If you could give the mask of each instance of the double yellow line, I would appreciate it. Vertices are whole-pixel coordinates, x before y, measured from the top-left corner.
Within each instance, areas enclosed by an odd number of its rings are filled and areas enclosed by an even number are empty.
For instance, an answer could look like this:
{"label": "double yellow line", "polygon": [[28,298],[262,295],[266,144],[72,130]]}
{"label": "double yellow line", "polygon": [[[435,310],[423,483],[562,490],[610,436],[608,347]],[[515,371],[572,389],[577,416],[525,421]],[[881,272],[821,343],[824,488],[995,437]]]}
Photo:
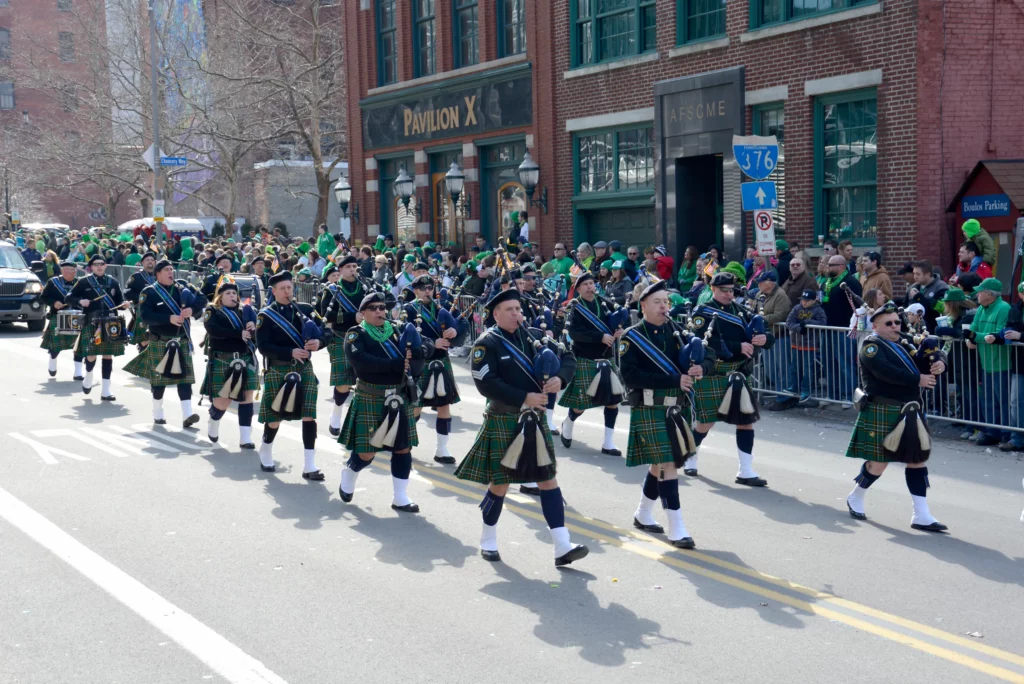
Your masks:
{"label": "double yellow line", "polygon": [[[623,550],[677,569],[705,577],[813,615],[821,616],[964,666],[1004,681],[1024,684],[1024,657],[845,599],[696,551],[680,552],[665,541],[630,529],[625,529],[566,510],[566,518],[580,524],[566,523],[573,533],[614,546]],[[483,488],[460,480],[440,469],[419,467],[415,472],[436,487],[471,498],[481,496]],[[506,500],[505,507],[519,515],[543,522],[543,516],[536,507]],[[389,459],[381,453],[371,464],[381,470],[389,470]]]}

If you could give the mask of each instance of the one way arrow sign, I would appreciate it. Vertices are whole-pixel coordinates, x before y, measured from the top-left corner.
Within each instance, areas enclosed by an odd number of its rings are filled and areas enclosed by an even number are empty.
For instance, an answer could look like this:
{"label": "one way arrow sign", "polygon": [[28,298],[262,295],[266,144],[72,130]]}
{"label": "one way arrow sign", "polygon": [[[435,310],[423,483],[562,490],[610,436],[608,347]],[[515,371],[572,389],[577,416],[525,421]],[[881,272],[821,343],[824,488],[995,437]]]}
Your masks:
{"label": "one way arrow sign", "polygon": [[751,211],[771,209],[776,209],[778,204],[776,186],[774,182],[750,182],[741,184],[742,208],[745,211]]}

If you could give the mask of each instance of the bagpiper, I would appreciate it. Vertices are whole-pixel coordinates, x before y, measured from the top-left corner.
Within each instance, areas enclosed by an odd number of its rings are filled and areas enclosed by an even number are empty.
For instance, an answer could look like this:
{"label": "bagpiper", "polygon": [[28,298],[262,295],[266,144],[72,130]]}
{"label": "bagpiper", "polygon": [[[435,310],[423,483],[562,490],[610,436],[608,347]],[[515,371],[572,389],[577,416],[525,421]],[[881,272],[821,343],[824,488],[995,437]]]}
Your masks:
{"label": "bagpiper", "polygon": [[[555,329],[555,318],[550,311],[545,311],[542,297],[536,292],[537,280],[537,270],[533,263],[526,263],[517,271],[520,275],[517,281],[521,293],[523,314],[526,321],[539,328],[549,337],[559,337],[559,333]],[[550,394],[545,414],[550,432],[554,436],[560,435],[560,431],[554,417],[554,409],[558,398],[557,394]],[[525,493],[539,495],[539,489],[523,485],[520,489]],[[547,319],[538,327],[537,318]]]}
{"label": "bagpiper", "polygon": [[[48,280],[40,296],[42,301],[50,307],[47,316],[48,322],[41,341],[40,347],[49,353],[48,372],[50,377],[55,377],[57,372],[57,357],[61,351],[75,349],[77,338],[72,334],[63,334],[58,328],[58,313],[68,307],[66,299],[74,287],[76,280],[76,266],[74,262],[64,261],[60,266],[61,273]],[[82,356],[76,351],[74,355],[74,381],[83,381]]]}
{"label": "bagpiper", "polygon": [[864,500],[867,490],[885,471],[890,462],[906,463],[905,478],[913,503],[911,528],[931,532],[945,532],[948,528],[931,515],[926,497],[929,484],[927,462],[930,456],[931,442],[923,407],[922,390],[936,387],[936,379],[946,368],[946,356],[938,347],[937,338],[932,350],[927,353],[913,343],[909,336],[900,332],[901,317],[895,304],[888,302],[870,315],[872,331],[866,338],[859,354],[861,386],[855,394],[855,402],[859,411],[845,456],[864,460],[853,490],[847,498],[848,512],[856,520],[866,520]]}
{"label": "bagpiper", "polygon": [[623,387],[613,360],[616,342],[625,331],[621,326],[609,327],[609,316],[612,312],[607,303],[597,296],[596,282],[592,273],[587,270],[576,279],[577,298],[573,301],[567,320],[567,328],[577,362],[574,376],[557,403],[569,409],[567,417],[563,420],[559,436],[563,447],[570,448],[572,444],[574,423],[589,408],[603,407],[604,435],[601,451],[605,455],[622,456],[621,451],[615,447],[613,439],[619,404],[622,399]]}
{"label": "bagpiper", "polygon": [[317,380],[310,355],[324,346],[324,333],[315,322],[307,317],[293,300],[294,290],[291,273],[285,270],[271,276],[270,283],[273,300],[258,314],[256,339],[258,349],[264,357],[264,387],[258,419],[265,426],[259,452],[261,471],[274,473],[276,468],[272,453],[273,443],[282,421],[301,419],[304,454],[303,479],[321,482],[325,477],[315,464]]}
{"label": "bagpiper", "polygon": [[259,279],[264,290],[269,288],[269,282],[270,274],[265,272],[266,263],[264,257],[260,255],[256,255],[249,263],[249,273]]}
{"label": "bagpiper", "polygon": [[363,320],[358,310],[366,291],[357,277],[358,269],[358,260],[351,255],[344,258],[338,265],[330,264],[325,267],[322,278],[328,283],[318,295],[316,310],[325,322],[331,335],[328,347],[331,361],[330,383],[333,387],[334,408],[330,417],[329,430],[331,435],[336,437],[340,434],[342,409],[356,380],[352,366],[344,352],[346,332]]}
{"label": "bagpiper", "polygon": [[649,466],[643,485],[641,498],[634,515],[634,528],[661,535],[665,530],[653,517],[654,504],[660,499],[667,518],[668,540],[674,546],[685,549],[694,548],[695,544],[684,524],[680,503],[678,473],[687,456],[697,451],[690,424],[692,387],[714,364],[713,355],[705,356],[701,339],[677,328],[669,317],[670,305],[666,281],[660,280],[644,289],[639,299],[643,320],[627,330],[618,345],[622,373],[629,391],[627,397],[630,408],[630,425],[627,455],[627,466]]}
{"label": "bagpiper", "polygon": [[207,367],[200,394],[211,399],[207,435],[212,442],[219,441],[219,424],[233,400],[237,403],[237,413],[239,425],[239,444],[242,449],[256,449],[252,439],[252,421],[254,414],[254,395],[258,388],[259,376],[255,339],[257,314],[251,306],[241,306],[238,285],[228,277],[224,277],[219,285],[215,299],[204,311],[204,326],[207,336]]}
{"label": "bagpiper", "polygon": [[139,301],[142,290],[156,282],[155,275],[156,254],[151,251],[146,251],[140,261],[141,269],[132,274],[127,281],[125,289],[125,298],[132,304],[133,320],[129,327],[129,333],[131,341],[139,346],[140,353],[148,343],[145,335],[146,329],[139,311]]}
{"label": "bagpiper", "polygon": [[[413,411],[417,390],[412,374],[413,351],[402,342],[399,332],[388,318],[387,296],[381,292],[367,294],[358,307],[364,319],[345,335],[345,352],[351,361],[357,380],[351,405],[347,413],[338,442],[350,453],[346,466],[342,469],[339,495],[346,504],[352,501],[359,473],[372,462],[375,452],[391,452],[390,466],[393,486],[392,509],[403,512],[418,513],[420,507],[410,499],[407,492],[412,465],[411,449],[419,444]],[[418,352],[422,360],[423,349]]]}
{"label": "bagpiper", "polygon": [[428,275],[421,275],[410,284],[416,299],[405,307],[407,318],[416,321],[424,333],[433,343],[434,350],[431,356],[425,359],[427,365],[419,380],[420,398],[414,410],[414,416],[418,421],[424,406],[434,408],[437,414],[435,426],[437,438],[434,460],[442,464],[452,465],[456,462],[447,447],[452,423],[451,406],[461,402],[448,350],[461,346],[465,333],[460,334],[457,323],[448,311],[437,305],[434,300],[434,279]]}
{"label": "bagpiper", "polygon": [[[698,448],[716,422],[720,421],[735,425],[739,465],[735,483],[762,488],[768,483],[753,468],[754,425],[759,419],[756,402],[751,391],[749,377],[753,370],[757,349],[770,349],[775,341],[773,334],[765,328],[759,316],[752,316],[749,310],[734,303],[737,280],[735,274],[721,270],[711,281],[712,299],[696,309],[693,314],[694,335],[708,339],[708,346],[715,358],[713,369],[695,382],[694,388],[697,425],[693,435]],[[684,465],[684,473],[689,476],[697,476],[699,450]]]}
{"label": "bagpiper", "polygon": [[[471,353],[471,373],[478,391],[487,399],[483,422],[472,447],[455,471],[455,477],[489,486],[480,506],[482,513],[481,556],[487,561],[501,561],[497,540],[497,525],[507,491],[511,483],[537,482],[540,489],[541,507],[554,543],[555,566],[562,566],[583,558],[590,552],[586,546],[572,543],[564,519],[564,502],[556,477],[556,465],[553,441],[543,413],[549,393],[557,392],[572,379],[576,364],[570,350],[565,353],[556,373],[536,373],[537,355],[550,350],[543,339],[537,339],[521,326],[520,292],[514,288],[496,294],[486,306],[496,323],[476,340]],[[545,348],[538,350],[534,342],[538,342]]]}
{"label": "bagpiper", "polygon": [[231,272],[233,265],[233,261],[232,256],[226,252],[215,258],[214,265],[214,272],[207,276],[201,289],[202,294],[209,300],[212,300],[216,294],[217,287],[222,276]]}
{"label": "bagpiper", "polygon": [[157,425],[166,424],[163,402],[166,387],[175,386],[181,407],[183,426],[188,428],[200,421],[192,406],[192,386],[195,381],[193,362],[193,344],[191,336],[191,320],[200,318],[206,303],[206,298],[174,280],[174,267],[170,261],[163,259],[155,264],[154,273],[157,281],[142,290],[139,296],[139,315],[147,329],[147,346],[123,369],[129,373],[149,381],[151,386],[153,422]]}
{"label": "bagpiper", "polygon": [[102,385],[100,398],[104,401],[115,401],[110,385],[113,366],[113,357],[124,355],[127,338],[124,322],[116,312],[128,306],[121,288],[115,278],[105,275],[106,259],[97,253],[88,261],[91,273],[78,279],[68,296],[68,300],[79,305],[86,318],[76,344],[75,353],[85,359],[85,375],[82,381],[83,392],[88,395],[93,387],[95,366],[97,357],[102,357],[101,370]]}

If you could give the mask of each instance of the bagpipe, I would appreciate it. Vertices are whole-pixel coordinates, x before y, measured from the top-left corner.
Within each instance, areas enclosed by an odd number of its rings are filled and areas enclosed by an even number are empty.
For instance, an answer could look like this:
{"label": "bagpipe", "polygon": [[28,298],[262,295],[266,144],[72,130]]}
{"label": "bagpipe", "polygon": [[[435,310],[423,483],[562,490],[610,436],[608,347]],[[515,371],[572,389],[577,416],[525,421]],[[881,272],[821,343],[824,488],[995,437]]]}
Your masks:
{"label": "bagpipe", "polygon": [[431,356],[433,352],[433,343],[428,339],[424,339],[416,323],[407,320],[407,313],[403,310],[399,317],[397,329],[401,330],[397,346],[400,353],[410,356],[409,369],[405,374],[401,390],[385,397],[380,423],[370,438],[370,444],[378,449],[402,450],[409,447],[409,438],[408,421],[405,414],[405,404],[417,402],[419,391],[415,378],[422,374],[426,357]]}
{"label": "bagpipe", "polygon": [[[301,418],[304,392],[303,380],[300,372],[293,370],[287,373],[281,386],[274,398],[271,405],[271,409],[285,420],[295,420]],[[323,329],[311,318],[302,313],[303,318],[300,333],[303,346],[311,340],[319,340],[323,335]],[[292,328],[290,322],[285,322]],[[272,318],[277,324],[277,319]]]}
{"label": "bagpipe", "polygon": [[[156,366],[155,371],[166,379],[182,379],[187,375],[183,349],[182,351],[179,339],[171,339],[166,342],[163,356]],[[205,298],[196,294],[188,285],[182,286],[178,280],[181,304],[173,303],[173,296],[169,295],[165,296],[163,289],[158,289],[158,293],[168,305],[172,311],[177,307],[176,315],[180,315],[181,310],[205,306]],[[189,339],[188,345],[191,349],[191,336],[190,319],[183,317],[181,325],[185,334]],[[158,284],[156,288],[162,288]]]}
{"label": "bagpipe", "polygon": [[[225,398],[235,401],[242,401],[249,376],[249,365],[244,358],[235,357],[229,363],[221,390],[217,393],[219,398]],[[243,330],[247,329],[250,323],[255,327],[257,320],[257,314],[255,308],[249,304],[241,306],[241,322]],[[259,365],[257,350],[254,340],[251,338],[245,341],[253,360],[257,365],[255,372],[259,373]],[[212,355],[209,361],[212,362]]]}

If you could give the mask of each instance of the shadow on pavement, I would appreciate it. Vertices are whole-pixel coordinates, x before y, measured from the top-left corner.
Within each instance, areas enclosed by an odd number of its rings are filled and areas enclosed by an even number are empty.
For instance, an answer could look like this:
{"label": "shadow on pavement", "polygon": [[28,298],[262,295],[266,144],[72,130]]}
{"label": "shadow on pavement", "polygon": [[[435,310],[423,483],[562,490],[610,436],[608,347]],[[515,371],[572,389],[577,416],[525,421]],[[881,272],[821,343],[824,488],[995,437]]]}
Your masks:
{"label": "shadow on pavement", "polygon": [[99,396],[100,389],[97,385],[89,396],[82,394],[85,403],[77,404],[71,407],[72,414],[66,414],[59,417],[88,424],[98,424],[104,421],[130,415],[129,409],[119,402],[103,402]]}
{"label": "shadow on pavement", "polygon": [[731,500],[757,509],[766,517],[772,520],[792,525],[812,524],[822,531],[835,533],[852,534],[855,529],[846,511],[830,506],[806,502],[798,498],[767,488],[759,489],[751,488],[740,485],[732,486],[701,477],[701,481],[708,485],[710,491]]}
{"label": "shadow on pavement", "polygon": [[81,389],[81,381],[72,381],[70,372],[66,379],[61,379],[59,375],[55,378],[49,378],[45,381],[37,384],[38,389],[33,392],[37,394],[58,397],[70,397],[78,394],[84,396]]}
{"label": "shadow on pavement", "polygon": [[459,568],[463,567],[467,559],[477,554],[477,549],[462,543],[459,539],[444,532],[422,515],[399,513],[388,508],[383,517],[378,517],[372,512],[359,507],[341,503],[343,518],[354,520],[351,530],[371,538],[381,544],[374,557],[379,561],[392,565],[398,565],[415,572],[429,573],[441,564]]}
{"label": "shadow on pavement", "polygon": [[295,520],[295,528],[309,530],[321,529],[325,520],[341,520],[342,511],[337,500],[331,501],[331,491],[325,483],[304,481],[300,483],[285,482],[279,478],[282,468],[278,460],[278,473],[259,473],[260,479],[264,479],[264,492],[273,498],[277,506],[271,511],[275,517],[285,520]]}
{"label": "shadow on pavement", "polygon": [[513,568],[503,563],[494,563],[495,572],[503,580],[483,587],[481,592],[511,604],[522,606],[537,615],[538,623],[534,629],[534,636],[557,649],[574,649],[582,659],[594,664],[607,667],[623,666],[627,661],[626,652],[651,649],[660,644],[668,643],[690,645],[690,643],[663,635],[659,623],[643,618],[619,603],[610,603],[605,607],[601,606],[598,599],[587,587],[588,583],[597,579],[593,574],[568,569],[561,573],[560,579],[553,581],[527,578]]}

